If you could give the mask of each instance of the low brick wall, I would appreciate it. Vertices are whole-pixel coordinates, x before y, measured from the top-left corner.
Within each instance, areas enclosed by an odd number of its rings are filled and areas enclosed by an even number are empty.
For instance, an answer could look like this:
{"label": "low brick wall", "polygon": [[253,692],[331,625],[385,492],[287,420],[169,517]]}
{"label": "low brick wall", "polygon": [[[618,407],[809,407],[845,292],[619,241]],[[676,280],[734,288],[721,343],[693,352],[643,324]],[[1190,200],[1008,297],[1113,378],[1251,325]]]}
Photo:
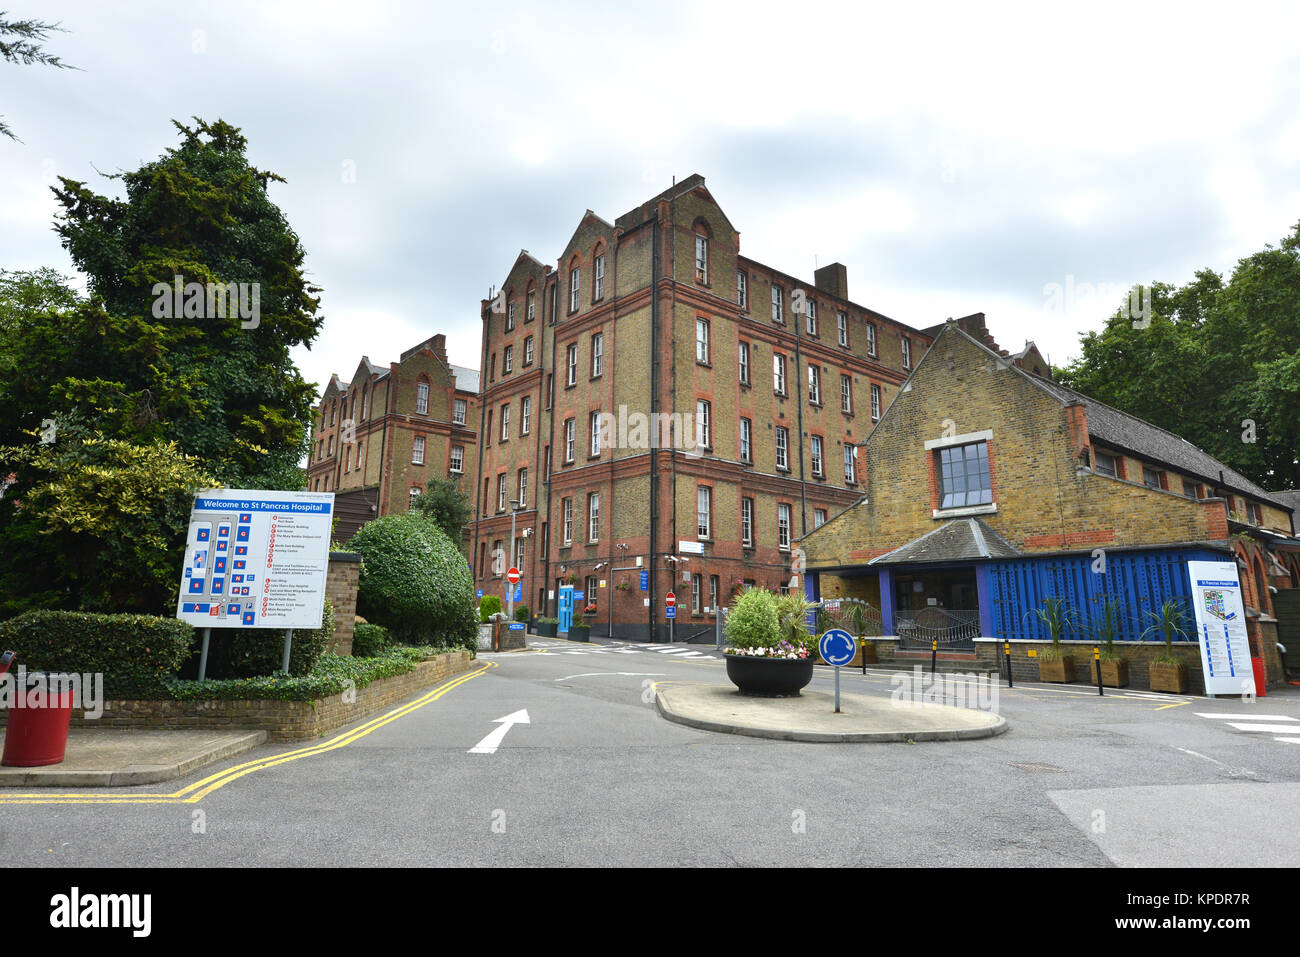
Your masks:
{"label": "low brick wall", "polygon": [[351,655],[355,624],[355,612],[361,560],[360,554],[351,552],[330,552],[326,581],[326,593],[335,611],[335,622],[334,641],[327,650],[340,655]]}
{"label": "low brick wall", "polygon": [[[1153,658],[1165,652],[1164,641],[1115,642],[1115,648],[1129,663],[1129,687],[1149,690],[1149,665]],[[1041,651],[1051,647],[1051,643],[1022,640],[1011,640],[1012,675],[1018,680],[1039,681],[1038,658],[1027,655],[1029,650]],[[1075,682],[1094,685],[1096,680],[1093,668],[1093,649],[1098,644],[1088,641],[1062,640],[1059,645],[1073,656]],[[1199,648],[1191,642],[1174,642],[1174,653],[1183,658],[1188,670],[1188,693],[1205,694],[1205,688]],[[975,640],[978,662],[990,669],[996,668],[1005,676],[1005,659],[1003,649],[1004,639],[980,638]]]}
{"label": "low brick wall", "polygon": [[[106,727],[184,729],[247,729],[267,731],[269,740],[280,741],[313,739],[406,701],[450,677],[471,670],[473,661],[465,650],[445,653],[418,663],[412,672],[374,681],[357,691],[353,702],[344,702],[342,695],[308,701],[250,700],[165,701],[131,700],[105,701],[103,717],[89,720],[74,712],[72,724],[79,727]],[[0,724],[6,713],[0,710]]]}

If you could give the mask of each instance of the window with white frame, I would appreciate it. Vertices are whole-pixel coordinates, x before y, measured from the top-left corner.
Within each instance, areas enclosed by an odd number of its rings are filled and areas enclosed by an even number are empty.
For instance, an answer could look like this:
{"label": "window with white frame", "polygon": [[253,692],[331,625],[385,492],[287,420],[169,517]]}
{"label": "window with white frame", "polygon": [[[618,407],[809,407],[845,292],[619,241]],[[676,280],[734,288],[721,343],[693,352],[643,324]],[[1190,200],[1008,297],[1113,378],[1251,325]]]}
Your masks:
{"label": "window with white frame", "polygon": [[534,291],[527,292],[526,307],[526,323],[534,321],[535,317],[535,303],[536,295]]}
{"label": "window with white frame", "polygon": [[848,315],[846,311],[842,310],[837,310],[837,334],[839,347],[848,347],[849,343],[848,332]]}
{"label": "window with white frame", "polygon": [[700,614],[703,588],[703,578],[702,574],[696,573],[691,575],[691,609],[693,614]]}
{"label": "window with white frame", "polygon": [[554,373],[548,373],[546,378],[547,390],[547,395],[546,408],[548,409],[552,408],[554,399]]}
{"label": "window with white frame", "polygon": [[575,312],[579,309],[580,297],[580,268],[573,268],[570,272],[569,282],[570,296],[570,313]]}
{"label": "window with white frame", "polygon": [[506,558],[503,548],[503,541],[499,539],[493,541],[492,554],[492,567],[494,576],[498,578],[503,577],[505,570],[502,566],[502,559]]}
{"label": "window with white frame", "polygon": [[595,258],[593,269],[593,301],[598,301],[603,298],[604,293],[605,275],[605,256],[602,254]]}
{"label": "window with white frame", "polygon": [[881,418],[882,394],[881,387],[877,384],[871,384],[871,414],[873,423]]}
{"label": "window with white frame", "polygon": [[424,436],[417,436],[413,438],[412,453],[412,464],[424,464],[425,458],[425,443],[426,441]]}
{"label": "window with white frame", "polygon": [[774,283],[771,287],[771,316],[773,321],[784,323],[783,302],[783,289]]}
{"label": "window with white frame", "polygon": [[500,412],[500,441],[504,442],[509,439],[509,433],[511,406],[507,403],[502,406]]}
{"label": "window with white frame", "polygon": [[698,486],[697,491],[697,537],[701,539],[708,539],[711,535],[711,489],[706,486]]}
{"label": "window with white frame", "polygon": [[746,385],[750,384],[750,344],[745,342],[740,342],[738,346],[738,376],[739,382]]}
{"label": "window with white frame", "polygon": [[1110,454],[1094,449],[1094,468],[1098,473],[1117,478],[1118,472],[1116,457]]}
{"label": "window with white frame", "polygon": [[856,480],[856,457],[857,447],[847,442],[844,447],[844,471],[846,484],[855,484]]}
{"label": "window with white frame", "polygon": [[773,383],[774,393],[781,395],[786,395],[786,361],[784,356],[780,354],[774,353],[773,358]]}
{"label": "window with white frame", "polygon": [[588,497],[588,504],[589,542],[595,542],[599,540],[600,500],[599,493],[590,493]]}
{"label": "window with white frame", "polygon": [[778,504],[778,547],[782,550],[789,550],[791,539],[791,506],[787,504]]}
{"label": "window with white frame", "polygon": [[809,400],[812,404],[821,405],[820,379],[820,368],[815,364],[808,365],[808,378]]}
{"label": "window with white frame", "polygon": [[737,302],[739,307],[743,310],[747,310],[748,305],[747,288],[747,274],[742,271],[738,271],[737,276]]}
{"label": "window with white frame", "polygon": [[711,448],[711,403],[705,400],[697,400],[696,419],[696,448],[701,449]]}
{"label": "window with white frame", "polygon": [[502,512],[506,511],[507,503],[507,476],[505,472],[498,474],[498,496],[497,511]]}
{"label": "window with white frame", "polygon": [[841,403],[842,413],[851,414],[853,410],[852,395],[852,376],[845,374],[841,374],[840,378],[841,390]]}
{"label": "window with white frame", "polygon": [[590,456],[598,456],[601,451],[601,415],[599,411],[590,413],[589,418],[589,430],[591,439],[590,448]]}
{"label": "window with white frame", "polygon": [[456,473],[463,473],[464,451],[464,446],[452,446],[450,450],[449,459],[449,471]]}
{"label": "window with white frame", "polygon": [[815,508],[814,511],[814,529],[818,528],[825,524],[827,520],[827,510],[819,508]]}
{"label": "window with white frame", "polygon": [[517,478],[517,498],[520,508],[525,507],[527,502],[528,478],[528,471],[526,467],[518,469]]}
{"label": "window with white frame", "polygon": [[710,363],[710,354],[709,323],[707,319],[697,317],[696,326],[696,357],[697,363],[706,364]]}
{"label": "window with white frame", "polygon": [[811,465],[814,475],[821,476],[823,473],[824,462],[823,455],[823,440],[821,436],[811,436]]}
{"label": "window with white frame", "polygon": [[706,612],[717,609],[719,589],[719,576],[715,575],[711,575],[709,581],[709,604]]}
{"label": "window with white frame", "polygon": [[747,462],[752,462],[752,420],[748,418],[740,418],[740,456],[742,461]]}
{"label": "window with white frame", "polygon": [[417,383],[416,409],[416,413],[423,415],[428,413],[429,401],[429,387],[428,383],[422,382]]}
{"label": "window with white frame", "polygon": [[462,426],[466,424],[467,410],[467,400],[463,399],[454,399],[453,423]]}
{"label": "window with white frame", "polygon": [[571,498],[564,498],[562,501],[562,530],[563,534],[562,539],[563,544],[567,546],[572,543],[572,525],[573,515]]}
{"label": "window with white frame", "polygon": [[595,333],[591,339],[591,378],[601,377],[603,370],[603,333]]}
{"label": "window with white frame", "polygon": [[805,313],[806,331],[808,335],[813,336],[818,335],[816,302],[810,295],[805,301]]}
{"label": "window with white frame", "polygon": [[408,494],[408,511],[415,507],[418,499],[422,493],[422,490],[418,487],[410,487]]}
{"label": "window with white frame", "polygon": [[910,340],[905,335],[901,340],[901,345],[902,367],[905,369],[911,369],[911,345]]}
{"label": "window with white frame", "polygon": [[523,570],[524,566],[525,549],[526,539],[521,536],[515,538],[514,553],[514,558],[513,567]]}
{"label": "window with white frame", "polygon": [[523,396],[521,399],[521,409],[520,434],[525,435],[530,434],[531,426],[531,396]]}
{"label": "window with white frame", "polygon": [[775,464],[778,469],[788,469],[788,429],[785,427],[777,427],[775,430]]}
{"label": "window with white frame", "polygon": [[741,499],[741,541],[744,546],[753,546],[753,521],[754,499],[746,497]]}
{"label": "window with white frame", "polygon": [[505,331],[510,331],[514,328],[515,322],[515,303],[513,299],[508,302],[507,311],[507,316],[505,328]]}
{"label": "window with white frame", "polygon": [[695,271],[696,281],[702,283],[708,283],[708,238],[697,234],[695,246]]}
{"label": "window with white frame", "polygon": [[988,441],[981,441],[962,445],[944,447],[936,450],[940,490],[940,508],[958,508],[992,503],[991,476],[988,460]]}
{"label": "window with white frame", "polygon": [[566,385],[571,386],[576,385],[577,379],[578,357],[578,352],[577,343],[567,345],[566,354],[567,372]]}
{"label": "window with white frame", "polygon": [[867,346],[867,353],[873,357],[877,355],[877,330],[876,325],[872,322],[866,322]]}
{"label": "window with white frame", "polygon": [[534,360],[534,336],[529,336],[525,338],[524,347],[524,366],[528,366],[532,364]]}
{"label": "window with white frame", "polygon": [[575,421],[573,418],[565,419],[564,428],[565,450],[565,463],[571,463],[574,461],[575,449]]}
{"label": "window with white frame", "polygon": [[502,369],[503,375],[513,372],[513,345],[508,345],[504,348],[503,357],[503,365]]}

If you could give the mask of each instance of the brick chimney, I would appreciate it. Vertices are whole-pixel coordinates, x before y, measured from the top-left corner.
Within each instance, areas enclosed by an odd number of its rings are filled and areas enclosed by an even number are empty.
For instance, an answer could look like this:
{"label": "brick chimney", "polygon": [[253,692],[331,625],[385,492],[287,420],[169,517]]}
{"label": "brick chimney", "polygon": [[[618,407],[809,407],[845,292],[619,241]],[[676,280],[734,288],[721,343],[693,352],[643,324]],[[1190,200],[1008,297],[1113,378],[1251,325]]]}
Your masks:
{"label": "brick chimney", "polygon": [[445,363],[447,362],[446,341],[445,334],[436,334],[432,339],[432,350],[437,357]]}
{"label": "brick chimney", "polygon": [[815,284],[818,289],[843,299],[848,299],[846,266],[837,262],[815,270]]}

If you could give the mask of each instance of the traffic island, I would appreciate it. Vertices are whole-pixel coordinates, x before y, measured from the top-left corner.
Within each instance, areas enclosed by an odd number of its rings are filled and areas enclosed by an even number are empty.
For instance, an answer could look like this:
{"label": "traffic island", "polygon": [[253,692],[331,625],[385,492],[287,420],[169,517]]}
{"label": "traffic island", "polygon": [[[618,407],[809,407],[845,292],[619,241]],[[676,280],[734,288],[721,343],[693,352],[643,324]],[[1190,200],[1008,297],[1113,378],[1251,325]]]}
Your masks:
{"label": "traffic island", "polygon": [[996,713],[922,701],[906,701],[852,694],[841,694],[841,713],[835,713],[833,693],[805,690],[798,697],[768,698],[741,695],[733,686],[697,683],[675,683],[658,686],[656,697],[657,710],[666,720],[703,730],[785,740],[834,743],[941,741],[987,738],[1007,731],[1007,721]]}
{"label": "traffic island", "polygon": [[206,731],[73,728],[68,735],[65,757],[61,763],[37,767],[0,767],[0,787],[100,787],[145,785],[174,779],[215,762],[240,754],[265,742],[268,732],[243,730]]}

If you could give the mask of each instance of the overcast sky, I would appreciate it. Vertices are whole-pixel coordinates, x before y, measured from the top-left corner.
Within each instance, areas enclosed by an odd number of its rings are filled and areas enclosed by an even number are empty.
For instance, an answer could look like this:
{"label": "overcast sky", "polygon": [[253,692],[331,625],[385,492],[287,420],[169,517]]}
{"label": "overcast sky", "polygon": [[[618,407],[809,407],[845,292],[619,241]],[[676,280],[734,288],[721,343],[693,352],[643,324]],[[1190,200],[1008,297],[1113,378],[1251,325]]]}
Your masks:
{"label": "overcast sky", "polygon": [[[1230,270],[1235,261],[1292,231],[1300,213],[1300,4],[1048,5],[745,3],[400,3],[76,2],[0,0],[10,15],[63,22],[46,47],[81,71],[0,64],[0,112],[24,142],[0,139],[0,268],[72,267],[50,228],[56,207],[48,188],[56,173],[117,193],[98,173],[134,168],[178,142],[170,119],[219,117],[243,129],[253,164],[286,177],[270,191],[306,247],[309,278],[322,289],[323,334],[296,354],[305,376],[323,386],[332,371],[349,377],[362,353],[382,364],[433,333],[446,332],[452,361],[478,367],[479,300],[504,279],[520,247],[553,264],[587,207],[611,220],[681,178],[698,171],[741,234],[742,253],[811,281],[814,263],[844,262],[852,299],[916,327],[981,310],[1003,348],[1034,339],[1055,363],[1077,354],[1079,332],[1100,327],[1119,301],[1080,288],[1190,279],[1198,267]],[[1050,284],[1077,289],[1060,310]]]}

